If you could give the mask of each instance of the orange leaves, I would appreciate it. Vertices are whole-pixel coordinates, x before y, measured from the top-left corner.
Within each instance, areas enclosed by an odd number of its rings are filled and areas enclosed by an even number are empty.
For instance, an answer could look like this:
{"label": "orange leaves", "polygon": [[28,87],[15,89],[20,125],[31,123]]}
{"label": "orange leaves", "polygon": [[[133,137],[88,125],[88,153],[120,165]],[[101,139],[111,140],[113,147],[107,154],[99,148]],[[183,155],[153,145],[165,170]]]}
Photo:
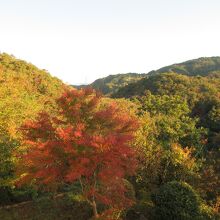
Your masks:
{"label": "orange leaves", "polygon": [[123,108],[113,101],[103,105],[101,97],[97,92],[92,89],[88,89],[76,90],[72,89],[65,92],[62,97],[56,101],[60,109],[60,114],[58,117],[63,119],[53,118],[45,113],[41,113],[38,117],[36,121],[27,123],[22,128],[25,138],[25,142],[30,148],[22,157],[25,164],[23,172],[27,174],[26,178],[31,176],[38,184],[51,185],[58,185],[64,182],[73,182],[79,180],[81,181],[83,193],[89,199],[91,197],[107,204],[117,206],[117,204],[121,206],[126,203],[125,188],[122,180],[125,176],[134,174],[137,164],[134,149],[130,146],[134,133],[138,127],[138,120]]}
{"label": "orange leaves", "polygon": [[[111,127],[112,129],[112,133],[116,132],[117,133],[123,133],[130,132],[132,133],[137,129],[138,125],[138,120],[130,115],[130,114],[123,109],[114,102],[113,101],[104,106],[104,109],[101,109],[95,113],[94,118],[94,119],[99,126],[103,127],[104,128],[102,129],[106,131],[106,128]],[[107,130],[107,131],[111,131],[109,130]]]}
{"label": "orange leaves", "polygon": [[73,128],[71,127],[61,128],[63,127],[58,127],[56,130],[56,132],[59,138],[63,140],[63,141],[67,141],[72,139],[73,137]]}
{"label": "orange leaves", "polygon": [[100,94],[99,94],[94,90],[90,88],[85,88],[87,89],[75,90],[76,89],[67,90],[63,95],[63,96],[58,99],[57,102],[60,108],[61,114],[66,117],[66,119],[70,122],[77,122],[81,121],[88,120],[88,116],[90,112],[91,112],[97,107],[98,103],[100,100]]}
{"label": "orange leaves", "polygon": [[70,165],[70,169],[67,172],[67,176],[66,174],[65,178],[68,182],[72,182],[78,179],[82,176],[90,176],[94,169],[92,169],[91,163],[91,159],[84,157],[80,158],[77,158],[74,160],[69,161]]}
{"label": "orange leaves", "polygon": [[29,140],[33,140],[39,138],[47,140],[48,139],[52,138],[51,136],[54,129],[52,122],[50,119],[50,117],[46,112],[45,114],[44,112],[39,114],[36,121],[28,121],[21,127],[21,131],[22,129],[24,135],[28,137],[27,139]]}

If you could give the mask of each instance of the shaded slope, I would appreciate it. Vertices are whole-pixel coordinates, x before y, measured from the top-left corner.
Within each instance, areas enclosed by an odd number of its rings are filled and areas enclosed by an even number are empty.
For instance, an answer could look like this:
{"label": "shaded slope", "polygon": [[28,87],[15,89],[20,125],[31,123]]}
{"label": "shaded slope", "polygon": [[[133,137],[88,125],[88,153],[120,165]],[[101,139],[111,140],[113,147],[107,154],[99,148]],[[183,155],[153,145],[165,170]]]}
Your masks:
{"label": "shaded slope", "polygon": [[[108,95],[118,91],[118,89],[123,87],[127,85],[132,82],[136,82],[145,77],[146,75],[146,74],[128,73],[126,74],[122,74],[110,75],[106,77],[95,80],[94,82],[88,85],[97,90],[101,91],[103,94]],[[84,85],[80,85],[82,86],[73,86],[76,88],[81,88],[86,86]]]}
{"label": "shaded slope", "polygon": [[177,73],[185,75],[194,76],[198,75],[202,76],[206,76],[210,74],[213,74],[220,71],[220,57],[204,57],[200,58],[191,60],[181,63],[170,65],[159,69],[155,71],[151,71],[151,72],[147,74],[152,75],[162,73]]}
{"label": "shaded slope", "polygon": [[[169,79],[175,81],[174,84],[183,83],[183,84],[191,80],[181,75],[191,76],[190,77],[194,76],[198,76],[207,77],[204,81],[214,81],[211,79],[216,78],[216,79],[220,78],[220,57],[211,57],[209,58],[201,58],[184,62],[179,64],[169,65],[171,66],[164,67],[158,70],[149,72],[146,77],[138,81],[118,89],[118,91],[113,94],[112,97],[130,97],[136,95],[143,95],[145,90],[149,90],[153,92],[158,89],[157,85],[158,83],[161,88],[163,85],[164,89],[168,86],[173,87],[172,82],[169,82]],[[170,77],[158,76],[165,73],[169,73]],[[193,86],[197,86],[196,82]],[[169,88],[174,90],[176,88]],[[180,75],[179,77],[174,75]],[[172,77],[171,74],[174,74]],[[217,84],[216,86],[218,86],[218,82]]]}

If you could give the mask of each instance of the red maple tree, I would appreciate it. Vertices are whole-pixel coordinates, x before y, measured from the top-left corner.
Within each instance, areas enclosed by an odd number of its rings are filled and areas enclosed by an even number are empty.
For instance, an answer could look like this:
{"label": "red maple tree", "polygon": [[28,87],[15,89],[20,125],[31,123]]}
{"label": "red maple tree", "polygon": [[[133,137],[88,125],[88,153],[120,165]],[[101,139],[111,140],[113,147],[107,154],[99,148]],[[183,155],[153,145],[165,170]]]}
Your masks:
{"label": "red maple tree", "polygon": [[133,201],[126,197],[126,190],[125,177],[129,175],[133,175],[137,166],[135,152],[131,145],[135,132],[138,127],[138,122],[136,117],[132,115],[124,108],[119,105],[114,101],[103,102],[101,97],[95,90],[86,88],[88,89],[74,90],[74,89],[66,91],[57,101],[58,106],[60,110],[58,116],[52,117],[46,113],[40,113],[36,120],[27,122],[23,127],[24,139],[28,150],[21,157],[22,170],[19,183],[27,183],[33,181],[39,186],[45,185],[50,189],[56,188],[64,183],[72,183],[79,180],[82,193],[84,197],[93,208],[94,216],[98,218],[98,213],[96,203],[100,202],[113,208],[122,208],[131,205]]}

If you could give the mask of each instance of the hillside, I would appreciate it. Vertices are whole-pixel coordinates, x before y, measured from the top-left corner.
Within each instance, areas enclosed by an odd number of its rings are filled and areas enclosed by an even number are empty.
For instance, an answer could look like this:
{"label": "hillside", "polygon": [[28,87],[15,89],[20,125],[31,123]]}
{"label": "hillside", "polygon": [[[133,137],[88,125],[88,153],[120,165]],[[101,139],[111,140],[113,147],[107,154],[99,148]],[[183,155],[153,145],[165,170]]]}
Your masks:
{"label": "hillside", "polygon": [[[106,77],[95,80],[94,82],[88,85],[95,89],[100,91],[104,94],[107,95],[117,92],[119,88],[121,88],[127,85],[132,82],[136,82],[145,77],[146,75],[146,74],[128,73],[126,74],[122,74],[110,75]],[[72,86],[76,88],[81,88],[86,87],[86,85],[82,85],[80,86]]]}
{"label": "hillside", "polygon": [[[116,93],[112,94],[111,98],[128,98],[135,99],[133,98],[148,100],[150,94],[160,97],[166,96],[170,99],[175,96],[179,96],[182,100],[186,100],[190,108],[191,114],[190,112],[191,117],[198,118],[197,126],[201,126],[208,129],[208,137],[207,135],[208,146],[212,148],[218,148],[220,141],[220,119],[219,115],[220,109],[220,68],[220,57],[214,57],[212,58],[202,58],[195,60],[185,62],[181,64],[177,64],[162,68],[157,71],[149,73],[148,76],[136,82],[119,89]],[[179,70],[182,69],[182,72]]]}
{"label": "hillside", "polygon": [[[115,97],[119,97],[121,93],[126,93],[128,90],[130,94],[131,87],[135,87],[128,84],[136,84],[137,82],[137,87],[142,84],[144,84],[145,79],[142,78],[157,75],[163,73],[176,73],[189,76],[214,76],[216,77],[220,75],[220,57],[203,57],[201,58],[191,60],[181,63],[174,64],[164,67],[157,70],[150,71],[149,73],[145,74],[130,73],[124,74],[109,75],[109,76],[95,80],[94,82],[88,85],[78,85],[80,86],[72,85],[77,89],[85,87],[90,86],[97,90],[101,91],[103,94],[108,95],[116,94]],[[143,80],[140,83],[139,80]],[[120,90],[118,94],[118,90]]]}
{"label": "hillside", "polygon": [[193,92],[200,96],[202,94],[211,92],[214,96],[220,89],[220,78],[216,76],[216,77],[212,76],[206,77],[197,76],[195,77],[183,75],[175,73],[160,73],[162,74],[157,74],[146,77],[135,83],[132,83],[124,87],[119,89],[116,93],[112,94],[112,97],[117,98],[129,98],[133,96],[140,96],[144,95],[146,91],[150,91],[154,94],[167,94],[171,95],[178,94],[185,96],[187,96]]}
{"label": "hillside", "polygon": [[[182,63],[170,65],[171,66],[164,67],[158,70],[149,72],[146,77],[142,79],[137,82],[132,83],[128,85],[118,89],[118,91],[113,94],[112,97],[128,97],[126,98],[136,95],[143,95],[145,91],[145,90],[149,90],[153,91],[158,89],[153,85],[158,83],[156,82],[165,78],[161,76],[156,76],[165,73],[185,75],[188,76],[193,77],[197,76],[208,77],[205,81],[212,81],[212,78],[219,78],[220,76],[220,57],[212,57],[208,58],[201,58],[193,60],[190,60]],[[177,84],[180,79],[180,82],[185,81],[183,80],[188,78],[184,77],[179,76],[181,77],[173,77],[171,78],[176,78],[177,82]],[[166,84],[162,85],[163,83],[164,82],[159,82],[160,86],[162,86],[166,87]],[[196,85],[197,87],[197,83],[195,83]]]}
{"label": "hillside", "polygon": [[0,186],[8,186],[13,178],[13,172],[14,161],[12,151],[20,145],[21,134],[20,133],[20,127],[26,120],[35,118],[38,112],[45,110],[53,114],[55,106],[55,99],[61,94],[64,84],[58,79],[51,76],[48,72],[39,69],[33,65],[24,61],[16,59],[16,58],[7,54],[0,54],[0,127]]}
{"label": "hillside", "polygon": [[159,70],[149,72],[148,75],[153,75],[163,73],[177,73],[190,76],[195,76],[199,75],[202,76],[206,76],[214,73],[220,71],[220,57],[204,57],[200,58],[191,60],[181,63],[171,65],[158,69]]}
{"label": "hillside", "polygon": [[50,108],[53,106],[50,104],[45,106],[45,103],[53,102],[55,98],[59,96],[62,92],[63,84],[60,80],[56,78],[51,76],[48,72],[39,69],[33,65],[24,61],[17,59],[14,57],[4,53],[0,55],[0,97],[1,101],[0,106],[0,118],[1,122],[0,127],[0,132],[4,127],[4,130],[11,129],[16,123],[16,127],[20,125],[26,118],[31,118],[39,111],[46,108]]}

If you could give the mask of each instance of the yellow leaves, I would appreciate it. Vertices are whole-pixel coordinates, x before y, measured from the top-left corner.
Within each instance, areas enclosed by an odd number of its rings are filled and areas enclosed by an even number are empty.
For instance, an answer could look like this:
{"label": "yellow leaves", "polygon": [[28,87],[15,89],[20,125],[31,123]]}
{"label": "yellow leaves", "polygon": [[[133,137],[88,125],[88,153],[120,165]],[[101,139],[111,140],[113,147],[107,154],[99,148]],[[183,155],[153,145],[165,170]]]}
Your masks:
{"label": "yellow leaves", "polygon": [[11,121],[9,125],[7,131],[8,129],[8,133],[11,138],[14,139],[17,137],[17,124],[16,126],[15,122]]}
{"label": "yellow leaves", "polygon": [[179,164],[184,165],[188,170],[193,169],[196,165],[195,159],[194,159],[192,155],[193,151],[193,149],[191,148],[182,148],[180,145],[176,144],[172,144],[171,146],[171,150],[173,161],[175,164]]}

